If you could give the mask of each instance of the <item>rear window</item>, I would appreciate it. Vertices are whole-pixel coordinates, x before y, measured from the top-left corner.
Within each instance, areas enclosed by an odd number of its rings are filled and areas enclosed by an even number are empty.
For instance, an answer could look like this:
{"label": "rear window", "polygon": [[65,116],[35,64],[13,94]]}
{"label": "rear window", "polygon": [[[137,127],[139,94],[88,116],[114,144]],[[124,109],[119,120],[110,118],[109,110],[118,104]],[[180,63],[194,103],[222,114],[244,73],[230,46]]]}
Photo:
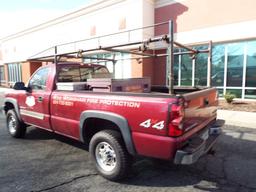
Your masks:
{"label": "rear window", "polygon": [[58,76],[58,82],[84,82],[88,80],[86,79],[97,78],[110,78],[111,76],[111,75],[108,70],[105,66],[87,67],[78,67],[71,66],[67,67],[62,67],[59,69]]}

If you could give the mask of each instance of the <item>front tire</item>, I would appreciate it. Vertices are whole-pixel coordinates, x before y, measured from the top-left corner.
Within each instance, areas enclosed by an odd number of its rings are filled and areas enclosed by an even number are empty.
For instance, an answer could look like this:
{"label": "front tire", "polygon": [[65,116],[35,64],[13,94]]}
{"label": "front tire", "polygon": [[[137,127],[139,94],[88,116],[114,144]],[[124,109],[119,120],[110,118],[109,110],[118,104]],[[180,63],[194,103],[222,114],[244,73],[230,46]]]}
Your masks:
{"label": "front tire", "polygon": [[114,181],[119,180],[125,177],[127,174],[131,165],[131,157],[127,151],[121,136],[119,132],[112,130],[105,130],[97,133],[93,136],[90,142],[89,149],[91,156],[92,159],[95,164],[97,170],[101,175],[107,179]]}
{"label": "front tire", "polygon": [[26,132],[26,127],[24,123],[19,120],[17,115],[15,111],[13,110],[9,110],[6,115],[7,123],[7,128],[10,135],[15,138],[23,138],[25,136]]}

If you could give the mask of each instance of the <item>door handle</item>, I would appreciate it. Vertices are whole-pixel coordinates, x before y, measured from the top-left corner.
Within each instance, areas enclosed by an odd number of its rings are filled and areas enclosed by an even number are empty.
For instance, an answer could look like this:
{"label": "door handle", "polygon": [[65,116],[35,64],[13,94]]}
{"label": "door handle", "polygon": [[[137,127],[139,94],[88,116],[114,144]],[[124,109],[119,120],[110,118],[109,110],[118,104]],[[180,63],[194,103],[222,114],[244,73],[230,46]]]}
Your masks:
{"label": "door handle", "polygon": [[43,97],[41,96],[38,97],[38,102],[42,102],[43,101]]}

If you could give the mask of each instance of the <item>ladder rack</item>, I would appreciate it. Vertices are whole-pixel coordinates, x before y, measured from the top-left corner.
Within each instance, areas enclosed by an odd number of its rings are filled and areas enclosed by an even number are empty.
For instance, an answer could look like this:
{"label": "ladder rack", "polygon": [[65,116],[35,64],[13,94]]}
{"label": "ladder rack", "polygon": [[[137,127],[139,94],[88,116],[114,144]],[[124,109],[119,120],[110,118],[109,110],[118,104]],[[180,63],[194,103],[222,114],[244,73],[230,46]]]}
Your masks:
{"label": "ladder rack", "polygon": [[[135,29],[120,32],[77,41],[70,42],[57,45],[53,47],[47,49],[30,57],[27,61],[45,61],[54,62],[57,66],[62,57],[70,58],[95,59],[97,63],[109,61],[113,63],[114,66],[117,61],[125,59],[117,59],[114,54],[112,59],[108,58],[98,58],[90,56],[93,54],[104,53],[127,53],[131,54],[131,58],[125,58],[130,60],[134,59],[138,60],[141,59],[146,58],[169,57],[169,75],[168,73],[169,81],[169,93],[174,94],[173,88],[174,86],[174,74],[173,70],[174,62],[174,55],[180,55],[189,54],[193,60],[194,63],[195,59],[195,55],[201,53],[209,53],[208,62],[208,72],[207,70],[208,77],[207,82],[207,86],[210,86],[211,79],[209,74],[211,74],[211,56],[212,44],[210,41],[208,49],[202,50],[197,50],[193,48],[174,41],[173,23],[170,19],[170,21]],[[123,34],[128,34],[128,41],[130,41],[132,32],[140,30],[144,30],[152,27],[154,31],[155,28],[164,25],[168,25],[169,33],[167,34],[146,39],[147,40],[141,40],[130,42],[111,45],[105,45],[105,46],[101,44],[102,39],[111,37],[114,38],[118,35]],[[99,44],[95,47],[86,49],[77,49],[73,51],[65,52],[58,52],[61,47],[71,45],[75,45],[88,42],[94,40]],[[174,47],[185,49],[187,51],[178,52],[174,52]],[[44,55],[42,57],[42,54],[50,50],[54,50],[54,54]],[[168,53],[162,54],[156,52],[162,49],[166,49]],[[159,46],[161,43],[162,47]],[[94,62],[90,62],[91,64]]]}

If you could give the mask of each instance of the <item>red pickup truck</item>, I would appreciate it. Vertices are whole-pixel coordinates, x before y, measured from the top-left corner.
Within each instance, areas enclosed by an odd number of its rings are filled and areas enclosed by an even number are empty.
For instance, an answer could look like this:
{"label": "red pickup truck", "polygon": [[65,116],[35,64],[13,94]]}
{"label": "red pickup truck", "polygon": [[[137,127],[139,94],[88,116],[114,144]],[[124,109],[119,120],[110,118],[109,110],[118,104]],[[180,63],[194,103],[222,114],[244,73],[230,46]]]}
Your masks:
{"label": "red pickup truck", "polygon": [[[52,64],[41,67],[34,73],[26,86],[21,82],[17,82],[14,86],[14,90],[6,93],[3,106],[7,121],[7,127],[10,135],[16,138],[25,137],[26,127],[30,125],[69,137],[82,142],[88,142],[90,154],[98,172],[107,179],[116,180],[123,178],[131,165],[133,156],[143,156],[167,160],[171,160],[176,164],[192,164],[211,149],[220,133],[220,126],[216,119],[218,96],[215,88],[195,89],[175,89],[175,95],[167,94],[164,87],[151,87],[150,93],[136,92],[112,91],[106,92],[99,89],[92,90],[86,85],[88,78],[94,78],[96,73],[108,74],[107,68],[103,66],[74,63],[62,63],[57,66]],[[84,90],[62,90],[60,87],[73,81],[84,82]],[[78,69],[79,73],[74,72],[64,76],[65,72],[73,69]]]}

